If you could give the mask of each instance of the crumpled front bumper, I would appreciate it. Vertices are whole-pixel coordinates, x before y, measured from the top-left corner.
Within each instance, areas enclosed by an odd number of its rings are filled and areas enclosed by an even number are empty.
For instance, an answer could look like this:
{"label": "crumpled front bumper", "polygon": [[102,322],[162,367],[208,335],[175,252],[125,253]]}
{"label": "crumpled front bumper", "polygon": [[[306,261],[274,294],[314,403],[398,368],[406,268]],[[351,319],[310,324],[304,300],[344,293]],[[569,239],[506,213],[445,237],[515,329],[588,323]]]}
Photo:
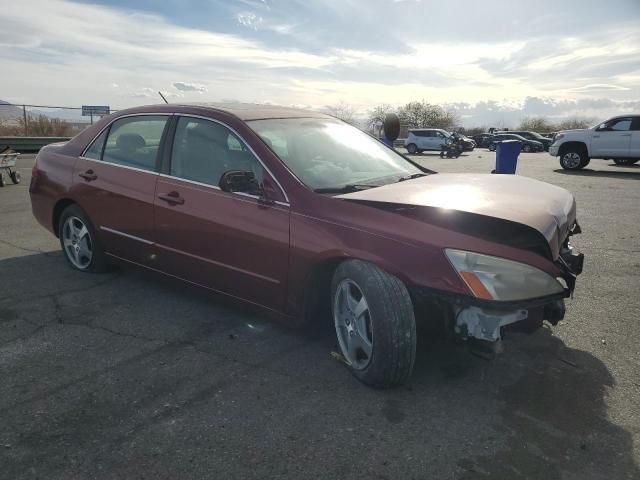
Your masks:
{"label": "crumpled front bumper", "polygon": [[584,254],[576,252],[567,240],[556,263],[561,275],[557,277],[565,281],[566,287],[563,292],[549,296],[516,301],[507,302],[479,299],[472,296],[435,291],[415,286],[411,289],[413,298],[418,302],[435,302],[447,305],[448,315],[447,321],[448,327],[455,335],[464,339],[472,338],[488,342],[497,342],[501,340],[503,328],[512,325],[526,331],[533,331],[541,327],[545,320],[555,326],[565,315],[564,299],[571,296],[575,287],[576,278],[583,270]]}

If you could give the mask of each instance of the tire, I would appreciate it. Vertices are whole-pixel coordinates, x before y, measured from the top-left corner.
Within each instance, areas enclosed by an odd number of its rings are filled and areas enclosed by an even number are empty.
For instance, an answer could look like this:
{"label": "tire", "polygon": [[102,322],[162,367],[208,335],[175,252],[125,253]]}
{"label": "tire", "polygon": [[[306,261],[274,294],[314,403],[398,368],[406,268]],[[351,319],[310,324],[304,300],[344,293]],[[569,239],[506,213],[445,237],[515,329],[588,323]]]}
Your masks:
{"label": "tire", "polygon": [[527,153],[531,152],[531,146],[527,144],[525,144],[522,149],[523,152]]}
{"label": "tire", "polygon": [[373,264],[354,259],[345,261],[338,265],[331,283],[332,312],[338,345],[351,373],[365,384],[380,388],[387,388],[403,384],[410,378],[415,360],[416,344],[416,327],[413,306],[406,286],[397,278],[385,272]]}
{"label": "tire", "polygon": [[637,159],[623,158],[612,159],[616,165],[631,165],[637,162],[638,161]]}
{"label": "tire", "polygon": [[577,170],[585,167],[589,163],[590,159],[586,155],[585,151],[581,149],[571,148],[561,154],[560,159],[560,164],[563,169],[568,170]]}
{"label": "tire", "polygon": [[407,146],[407,150],[409,154],[416,154],[418,150],[416,145],[412,143],[408,145]]}
{"label": "tire", "polygon": [[5,186],[5,178],[3,173],[1,171],[0,173],[0,188]]}
{"label": "tire", "polygon": [[18,171],[14,171],[10,173],[10,177],[14,185],[15,184],[19,184],[21,180],[21,175]]}
{"label": "tire", "polygon": [[62,251],[66,260],[73,269],[85,272],[98,273],[108,272],[111,268],[98,237],[95,228],[87,215],[79,206],[74,204],[69,206],[62,212],[58,225],[58,234]]}
{"label": "tire", "polygon": [[494,151],[496,150],[496,146],[494,144],[490,144],[488,147],[489,152],[490,151]]}

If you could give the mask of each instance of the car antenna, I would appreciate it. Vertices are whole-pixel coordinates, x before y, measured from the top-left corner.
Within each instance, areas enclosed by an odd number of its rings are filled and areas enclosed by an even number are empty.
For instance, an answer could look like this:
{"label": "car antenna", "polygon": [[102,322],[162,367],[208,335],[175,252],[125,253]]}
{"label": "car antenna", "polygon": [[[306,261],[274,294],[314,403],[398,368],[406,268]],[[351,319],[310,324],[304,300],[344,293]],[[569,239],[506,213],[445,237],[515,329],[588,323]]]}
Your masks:
{"label": "car antenna", "polygon": [[164,96],[159,90],[158,93],[161,97],[165,103],[166,104],[168,104],[169,103]]}

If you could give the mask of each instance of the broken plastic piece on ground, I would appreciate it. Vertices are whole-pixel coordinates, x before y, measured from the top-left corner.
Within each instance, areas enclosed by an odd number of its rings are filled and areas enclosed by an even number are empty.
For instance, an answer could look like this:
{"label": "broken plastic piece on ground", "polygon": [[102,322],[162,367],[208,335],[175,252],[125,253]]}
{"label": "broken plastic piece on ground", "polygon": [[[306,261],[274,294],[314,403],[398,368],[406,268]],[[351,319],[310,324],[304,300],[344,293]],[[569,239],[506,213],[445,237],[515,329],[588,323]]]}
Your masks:
{"label": "broken plastic piece on ground", "polygon": [[340,362],[346,365],[349,365],[344,356],[337,352],[333,351],[330,352],[331,357]]}

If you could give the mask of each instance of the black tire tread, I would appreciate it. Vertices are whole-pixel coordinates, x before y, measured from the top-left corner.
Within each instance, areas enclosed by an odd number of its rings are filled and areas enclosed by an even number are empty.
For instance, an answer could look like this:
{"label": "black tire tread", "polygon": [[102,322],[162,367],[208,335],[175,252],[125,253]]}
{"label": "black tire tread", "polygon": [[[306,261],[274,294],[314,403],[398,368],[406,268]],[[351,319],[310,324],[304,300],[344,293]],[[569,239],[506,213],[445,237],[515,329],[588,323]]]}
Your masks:
{"label": "black tire tread", "polygon": [[[380,388],[387,388],[403,384],[409,380],[414,366],[416,349],[416,327],[413,306],[408,290],[401,280],[385,272],[373,264],[352,258],[341,263],[336,270],[332,284],[332,294],[340,278],[362,277],[366,279],[364,284],[354,278],[365,292],[374,318],[374,352],[370,365],[363,371],[351,370],[365,384]],[[376,321],[382,317],[386,321]]]}

